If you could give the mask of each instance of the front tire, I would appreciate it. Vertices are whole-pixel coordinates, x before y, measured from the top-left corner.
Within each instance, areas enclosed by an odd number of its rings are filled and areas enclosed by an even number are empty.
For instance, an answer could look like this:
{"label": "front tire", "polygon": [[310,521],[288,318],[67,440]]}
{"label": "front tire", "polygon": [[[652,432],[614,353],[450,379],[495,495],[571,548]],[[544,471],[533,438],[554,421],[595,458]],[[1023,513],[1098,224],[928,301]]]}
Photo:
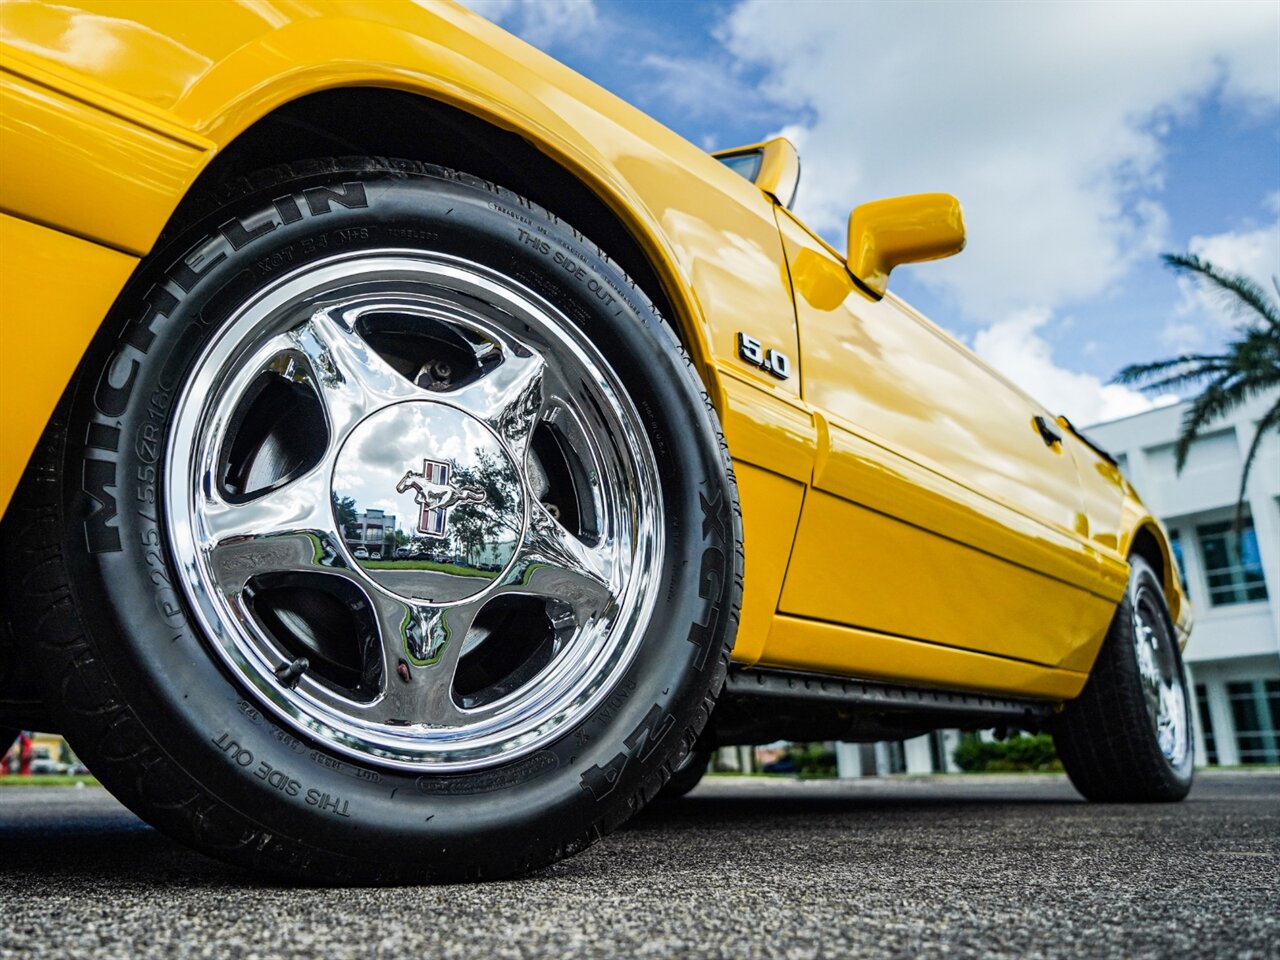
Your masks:
{"label": "front tire", "polygon": [[1082,694],[1066,705],[1053,730],[1054,743],[1071,781],[1083,796],[1094,801],[1129,802],[1165,802],[1182,800],[1190,790],[1194,765],[1191,702],[1175,631],[1158,575],[1142,557],[1133,556],[1127,592],[1119,607]]}
{"label": "front tire", "polygon": [[[6,529],[6,596],[67,738],[105,784],[141,817],[198,849],[249,867],[321,881],[442,881],[518,875],[580,850],[624,821],[654,795],[702,730],[725,676],[741,590],[740,521],[733,478],[714,413],[670,327],[609,258],[552,214],[509,192],[464,174],[412,162],[358,159],[301,164],[257,173],[210,202],[143,264],[113,310],[38,452]],[[50,598],[35,610],[22,596]]]}

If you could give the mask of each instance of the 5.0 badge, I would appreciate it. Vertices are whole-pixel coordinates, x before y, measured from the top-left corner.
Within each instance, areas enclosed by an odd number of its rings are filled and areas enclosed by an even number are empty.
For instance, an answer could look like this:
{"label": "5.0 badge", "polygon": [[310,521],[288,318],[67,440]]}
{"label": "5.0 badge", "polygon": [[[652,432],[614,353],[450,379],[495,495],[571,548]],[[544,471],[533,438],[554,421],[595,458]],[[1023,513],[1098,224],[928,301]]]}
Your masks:
{"label": "5.0 badge", "polygon": [[791,374],[791,362],[788,356],[774,349],[764,349],[759,340],[743,332],[738,333],[738,352],[741,359],[764,370],[780,380],[788,379]]}

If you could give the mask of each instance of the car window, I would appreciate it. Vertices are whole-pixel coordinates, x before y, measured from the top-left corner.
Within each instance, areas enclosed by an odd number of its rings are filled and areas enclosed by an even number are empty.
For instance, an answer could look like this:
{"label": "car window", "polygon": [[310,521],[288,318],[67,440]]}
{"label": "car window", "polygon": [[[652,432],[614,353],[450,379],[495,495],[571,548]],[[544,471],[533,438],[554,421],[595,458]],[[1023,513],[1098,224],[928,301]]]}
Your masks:
{"label": "car window", "polygon": [[712,155],[723,164],[771,196],[789,210],[793,208],[800,178],[800,158],[794,145],[784,138],[776,137],[764,143],[724,150]]}
{"label": "car window", "polygon": [[720,161],[749,182],[754,183],[759,173],[762,161],[762,151],[756,151],[747,153],[717,157]]}

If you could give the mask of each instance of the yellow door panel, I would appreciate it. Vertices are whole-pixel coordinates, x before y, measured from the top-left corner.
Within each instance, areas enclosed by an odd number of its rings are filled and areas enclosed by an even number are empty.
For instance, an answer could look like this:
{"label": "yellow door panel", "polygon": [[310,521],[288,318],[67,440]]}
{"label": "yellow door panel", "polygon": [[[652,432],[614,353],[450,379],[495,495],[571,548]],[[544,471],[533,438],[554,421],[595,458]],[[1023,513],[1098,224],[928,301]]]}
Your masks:
{"label": "yellow door panel", "polygon": [[1045,525],[1012,508],[959,485],[945,477],[839,426],[829,427],[829,441],[816,471],[814,486],[887,516],[911,518],[913,524],[932,534],[967,545],[1001,559],[1074,586],[1099,593],[1112,602],[1119,602],[1127,583],[1127,569],[1107,567],[1107,575],[1100,578],[1097,552],[1075,535]]}
{"label": "yellow door panel", "polygon": [[780,210],[779,217],[794,283],[803,362],[802,385],[804,399],[823,414],[881,446],[898,451],[943,476],[1022,511],[1041,522],[1079,533],[1083,524],[1081,498],[1074,466],[1060,447],[1047,448],[1032,420],[1047,413],[934,325],[892,296],[876,302],[859,291],[841,260],[788,213]]}
{"label": "yellow door panel", "polygon": [[1064,441],[1074,455],[1077,464],[1089,526],[1088,534],[1090,539],[1105,556],[1118,557],[1123,506],[1125,497],[1125,483],[1121,472],[1117,466],[1103,459],[1076,436],[1068,424],[1063,424]]}
{"label": "yellow door panel", "polygon": [[1067,700],[1079,694],[1087,678],[1086,673],[1054,668],[835,625],[779,615],[770,634],[767,655],[759,665],[806,671],[826,672],[828,664],[838,661],[847,665],[842,672],[857,677],[980,691]]}
{"label": "yellow door panel", "polygon": [[[785,211],[777,210],[794,287],[802,360],[802,396],[826,424],[814,478],[815,493],[807,497],[780,607],[785,613],[1070,669],[1090,661],[1124,584],[1105,574],[1096,548],[1090,542],[1075,463],[1061,442],[1047,444],[1034,419],[1048,414],[922,317],[892,297],[876,302],[858,290],[840,257]],[[850,669],[848,659],[829,662],[826,669]],[[767,647],[762,661],[772,661],[775,652]]]}
{"label": "yellow door panel", "polygon": [[205,161],[205,150],[191,142],[151,129],[95,107],[7,69],[0,69],[0,140],[4,153],[4,176],[0,178],[0,210],[139,255],[147,251],[172,212],[176,200],[189,188]]}
{"label": "yellow door panel", "polygon": [[733,653],[734,661],[745,664],[755,663],[763,652],[777,607],[791,551],[793,536],[804,498],[805,485],[738,461],[735,468],[743,514],[745,562],[744,575],[745,586],[738,633]]}
{"label": "yellow door panel", "polygon": [[[815,490],[807,496],[781,603],[782,612],[1069,669],[1087,669],[1114,610],[1116,603],[906,523]],[[763,659],[772,661],[778,654],[768,648]]]}
{"label": "yellow door panel", "polygon": [[7,507],[10,497],[53,408],[107,310],[138,261],[134,258],[7,215],[0,216],[0,412],[0,514]]}

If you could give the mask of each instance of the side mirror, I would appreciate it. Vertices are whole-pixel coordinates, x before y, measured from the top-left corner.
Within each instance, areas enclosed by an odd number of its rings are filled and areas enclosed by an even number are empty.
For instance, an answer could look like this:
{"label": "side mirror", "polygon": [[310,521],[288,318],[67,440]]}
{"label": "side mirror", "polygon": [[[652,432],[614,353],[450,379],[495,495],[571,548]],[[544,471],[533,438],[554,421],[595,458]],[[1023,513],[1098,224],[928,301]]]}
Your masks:
{"label": "side mirror", "polygon": [[890,272],[898,265],[944,258],[961,251],[965,244],[965,229],[960,203],[954,196],[943,193],[929,193],[879,200],[860,205],[849,215],[847,268],[864,288],[879,300],[885,293]]}
{"label": "side mirror", "polygon": [[800,177],[800,161],[797,148],[785,138],[779,137],[762,143],[719,151],[711,155],[737,172],[789,210],[794,203]]}

